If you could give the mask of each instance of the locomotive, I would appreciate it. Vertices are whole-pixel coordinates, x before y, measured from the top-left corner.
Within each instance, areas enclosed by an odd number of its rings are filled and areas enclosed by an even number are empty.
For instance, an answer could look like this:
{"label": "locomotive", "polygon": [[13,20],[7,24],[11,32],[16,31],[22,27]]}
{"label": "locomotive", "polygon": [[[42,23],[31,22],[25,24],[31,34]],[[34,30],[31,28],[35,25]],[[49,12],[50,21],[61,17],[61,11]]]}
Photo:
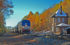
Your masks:
{"label": "locomotive", "polygon": [[23,20],[21,24],[22,24],[22,33],[30,33],[30,21],[28,20]]}
{"label": "locomotive", "polygon": [[15,32],[19,34],[22,33],[22,34],[27,33],[29,34],[30,32],[30,21],[28,20],[21,20],[23,21],[19,22],[17,26],[16,25],[16,29]]}

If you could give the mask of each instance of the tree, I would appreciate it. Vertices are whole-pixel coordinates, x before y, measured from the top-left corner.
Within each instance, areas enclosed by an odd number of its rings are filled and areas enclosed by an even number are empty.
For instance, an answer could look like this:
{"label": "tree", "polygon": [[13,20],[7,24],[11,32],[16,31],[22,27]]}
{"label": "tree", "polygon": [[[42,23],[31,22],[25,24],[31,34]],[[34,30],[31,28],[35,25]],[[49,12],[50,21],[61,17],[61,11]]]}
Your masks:
{"label": "tree", "polygon": [[13,14],[13,10],[10,8],[13,8],[12,0],[0,0],[0,22],[2,26],[1,28],[0,26],[0,30],[3,26],[4,29],[5,19],[6,19],[11,15]]}
{"label": "tree", "polygon": [[[39,15],[37,11],[36,14],[32,14],[31,11],[30,14],[27,16],[28,18],[27,19],[31,21],[31,25],[33,25],[33,26],[30,27],[33,28],[34,30],[36,29],[36,30],[41,29],[41,30],[51,30],[52,26],[53,19],[51,17],[54,13],[56,13],[56,11],[60,8],[60,3],[62,5],[62,9],[66,13],[68,14],[69,18],[68,18],[68,24],[70,24],[70,0],[64,0],[64,1],[59,3],[59,4],[54,5],[52,8],[49,8],[46,10],[43,13]],[[33,24],[34,24],[34,25]],[[39,27],[40,26],[40,27]]]}

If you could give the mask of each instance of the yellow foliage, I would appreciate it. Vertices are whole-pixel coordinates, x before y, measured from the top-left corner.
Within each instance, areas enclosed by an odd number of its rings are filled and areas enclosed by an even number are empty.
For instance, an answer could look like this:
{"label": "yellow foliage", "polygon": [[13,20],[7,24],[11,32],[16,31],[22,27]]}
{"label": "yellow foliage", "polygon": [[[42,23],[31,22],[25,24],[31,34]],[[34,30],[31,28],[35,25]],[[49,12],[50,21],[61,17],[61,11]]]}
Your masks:
{"label": "yellow foliage", "polygon": [[[70,0],[64,0],[63,2],[59,2],[62,4],[57,4],[53,7],[48,9],[49,10],[45,10],[42,14],[39,14],[37,11],[34,15],[30,10],[30,12],[27,17],[28,17],[27,20],[30,20],[31,24],[31,29],[33,29],[36,30],[34,29],[39,30],[46,30],[44,29],[49,30],[51,30],[52,22],[52,18],[50,16],[56,12],[60,7],[60,5],[62,5],[62,9],[66,14],[67,12],[69,17],[70,16]],[[68,22],[70,25],[70,18],[69,18],[69,22]]]}

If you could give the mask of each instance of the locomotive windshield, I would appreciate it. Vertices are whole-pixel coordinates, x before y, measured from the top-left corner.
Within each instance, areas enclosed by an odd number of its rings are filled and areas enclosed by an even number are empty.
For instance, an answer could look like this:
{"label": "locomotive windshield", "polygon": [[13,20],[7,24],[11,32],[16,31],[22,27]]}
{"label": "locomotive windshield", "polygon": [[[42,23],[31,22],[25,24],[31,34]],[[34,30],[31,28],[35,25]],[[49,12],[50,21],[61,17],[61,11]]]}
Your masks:
{"label": "locomotive windshield", "polygon": [[30,26],[30,21],[28,20],[23,20],[22,22],[22,26],[26,26],[24,25]]}

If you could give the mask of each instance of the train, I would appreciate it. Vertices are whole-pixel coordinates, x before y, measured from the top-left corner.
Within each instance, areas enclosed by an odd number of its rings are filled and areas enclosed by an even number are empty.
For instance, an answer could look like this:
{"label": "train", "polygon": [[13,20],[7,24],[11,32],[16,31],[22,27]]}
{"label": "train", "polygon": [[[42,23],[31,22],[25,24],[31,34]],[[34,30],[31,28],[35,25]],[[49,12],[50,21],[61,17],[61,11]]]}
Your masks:
{"label": "train", "polygon": [[30,33],[30,21],[28,20],[23,20],[22,23],[22,33]]}
{"label": "train", "polygon": [[14,32],[19,33],[25,34],[23,33],[25,33],[29,34],[30,32],[30,24],[31,24],[29,20],[22,20],[21,23],[20,21],[16,27],[16,31]]}

